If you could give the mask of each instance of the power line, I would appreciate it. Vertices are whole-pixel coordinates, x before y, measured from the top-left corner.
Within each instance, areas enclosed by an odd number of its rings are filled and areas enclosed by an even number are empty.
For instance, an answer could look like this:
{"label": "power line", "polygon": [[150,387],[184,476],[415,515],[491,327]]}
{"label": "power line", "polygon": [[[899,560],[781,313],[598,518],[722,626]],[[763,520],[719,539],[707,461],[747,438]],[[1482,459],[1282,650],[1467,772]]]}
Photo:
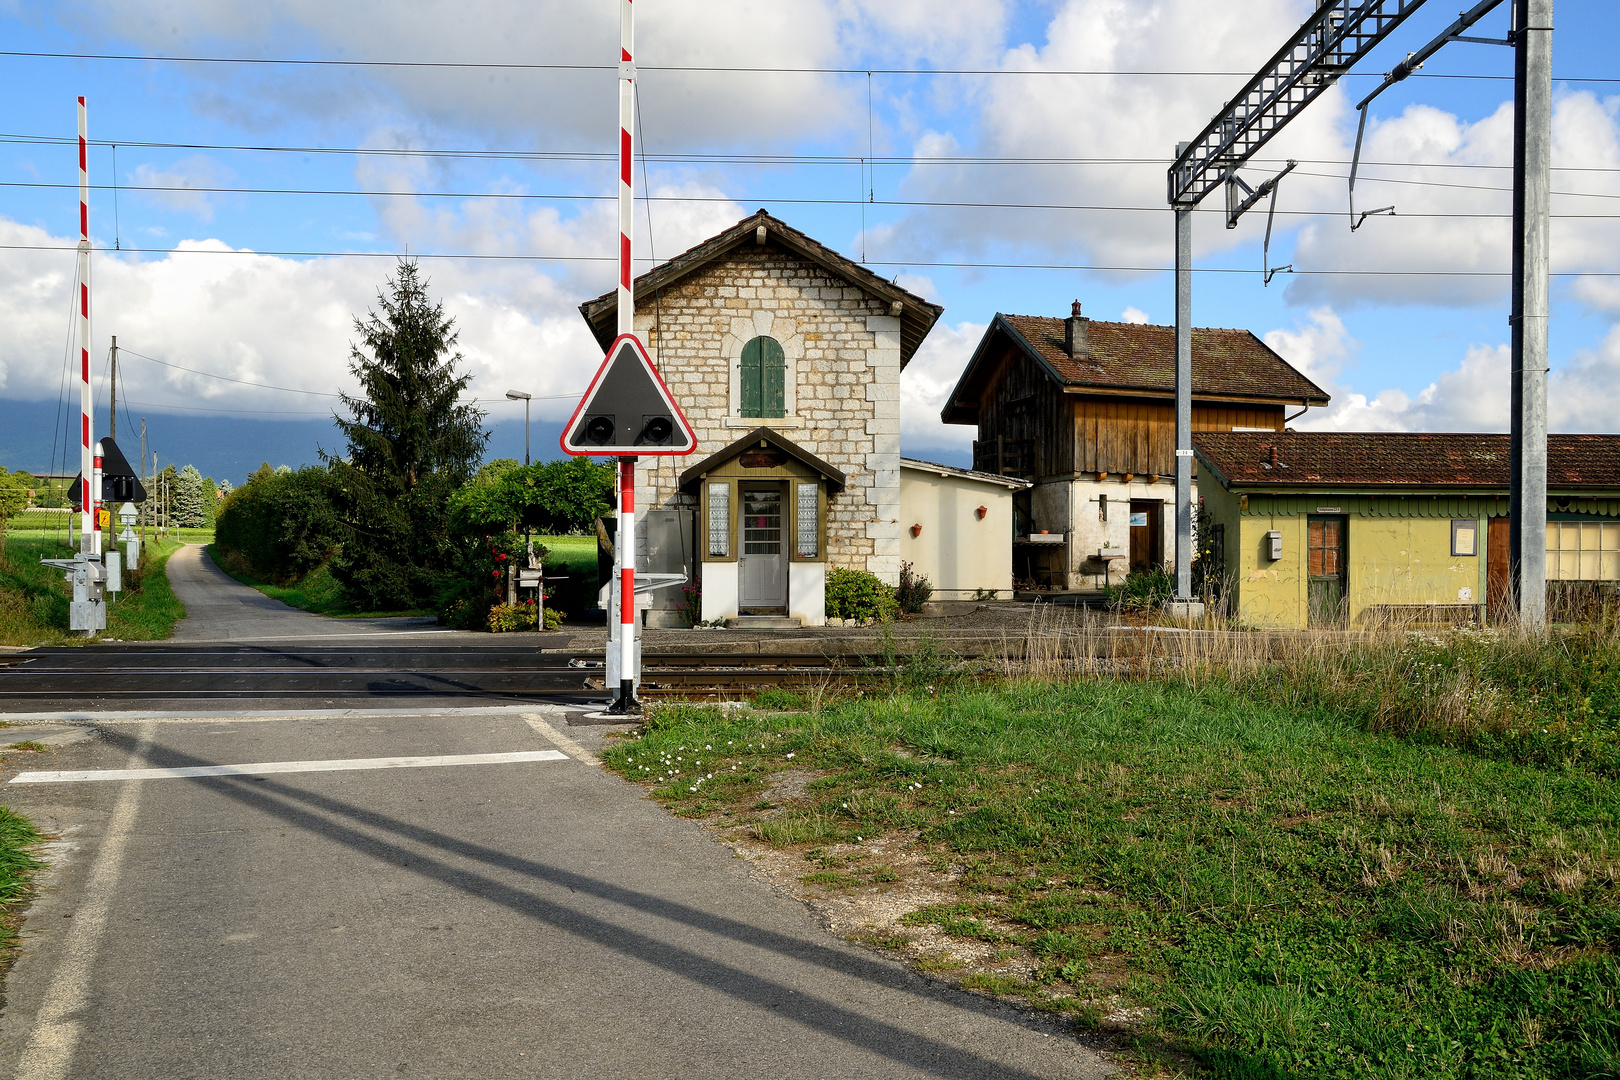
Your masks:
{"label": "power line", "polygon": [[[334,257],[522,262],[551,262],[616,263],[616,256],[572,256],[437,252],[298,251],[200,248],[171,249],[130,248],[123,252],[170,255],[238,255],[301,258]],[[1175,268],[1168,266],[1127,266],[1075,264],[982,262],[963,260],[938,261],[892,260],[869,260],[869,265],[904,269],[908,267],[1074,271],[1130,273],[1169,273]],[[1294,276],[1442,277],[1508,277],[1509,271],[1401,270],[1366,269],[1358,270],[1293,270]],[[76,252],[76,245],[33,245],[3,244],[0,250],[14,250]],[[1243,267],[1193,267],[1193,273],[1257,275],[1262,271]],[[1552,277],[1620,277],[1620,272],[1600,271],[1553,272]],[[110,248],[92,246],[92,251],[113,252]],[[643,264],[651,260],[636,259]]]}
{"label": "power line", "polygon": [[[947,200],[750,196],[642,196],[636,201],[696,204],[867,205],[907,208],[1006,209],[1041,211],[1164,212],[1163,205],[1016,203],[981,200]],[[228,187],[180,185],[123,185],[123,190],[170,193],[266,195],[384,198],[432,198],[551,202],[560,201],[613,201],[617,196],[570,193],[469,192]],[[1510,192],[1511,188],[1382,177],[1364,177],[1365,181],[1470,190]],[[1507,219],[1508,213],[1422,211],[1403,213],[1403,217],[1431,219]],[[0,188],[77,189],[74,184],[27,181],[0,181]],[[1279,209],[1276,215],[1304,217],[1333,216],[1344,212],[1341,208],[1315,210]],[[1620,193],[1552,192],[1554,196],[1620,199]],[[1614,215],[1606,213],[1577,214],[1561,213],[1551,215],[1556,219],[1612,219]],[[1224,208],[1198,207],[1194,213],[1225,214]],[[1334,179],[1344,179],[1330,174],[1302,171],[1298,175]]]}
{"label": "power line", "polygon": [[[0,50],[0,56],[35,59],[60,59],[213,65],[483,70],[616,72],[618,65],[526,62],[385,60],[199,56]],[[1252,76],[1252,71],[1193,71],[1078,69],[833,67],[829,66],[665,65],[636,64],[641,72],[757,74],[798,74],[922,76],[1156,77],[1173,78],[1198,77],[1240,78]],[[1511,81],[1512,76],[1418,71],[1411,78],[1481,81]],[[1605,77],[1555,76],[1560,82],[1613,83],[1620,79]],[[1346,72],[1340,78],[1384,78],[1380,72]]]}
{"label": "power line", "polygon": [[338,398],[338,394],[284,387],[254,382],[216,374],[154,358],[123,346],[120,351],[163,366],[218,380],[246,386],[285,392],[332,398]]}
{"label": "power line", "polygon": [[[674,163],[789,164],[843,166],[868,162],[883,165],[962,165],[1139,166],[1168,167],[1171,157],[1120,157],[949,155],[901,155],[867,158],[850,154],[750,153],[689,153],[645,154],[648,161]],[[578,150],[560,151],[484,150],[466,148],[358,147],[234,144],[120,139],[88,141],[90,146],[186,150],[401,157],[433,157],[496,160],[576,161],[616,161],[615,152]],[[1512,164],[1362,160],[1361,166],[1510,170]],[[0,132],[0,143],[35,145],[77,145],[73,138]],[[1597,166],[1554,166],[1555,171],[1615,173],[1619,168]],[[1301,164],[1349,166],[1348,160],[1299,158]],[[1251,158],[1255,164],[1281,163],[1283,159]]]}

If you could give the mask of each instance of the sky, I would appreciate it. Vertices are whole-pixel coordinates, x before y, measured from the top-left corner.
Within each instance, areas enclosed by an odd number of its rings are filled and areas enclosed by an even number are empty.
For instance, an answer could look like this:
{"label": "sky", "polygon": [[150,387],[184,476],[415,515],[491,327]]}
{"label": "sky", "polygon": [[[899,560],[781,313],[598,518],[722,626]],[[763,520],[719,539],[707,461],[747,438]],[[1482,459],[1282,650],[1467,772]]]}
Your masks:
{"label": "sky", "polygon": [[[0,465],[43,469],[64,391],[77,239],[75,97],[89,99],[94,350],[99,373],[118,335],[120,412],[145,418],[169,445],[205,447],[224,430],[292,459],[353,383],[347,368],[354,318],[367,312],[401,255],[416,258],[456,325],[472,393],[498,433],[491,452],[521,455],[522,410],[504,391],[531,392],[540,458],[602,356],[576,309],[612,286],[618,4],[605,1],[82,0],[57,4],[0,0],[0,76],[8,90],[0,127],[0,422]],[[1193,137],[1310,13],[1312,0],[776,0],[642,0],[636,6],[640,147],[635,247],[639,273],[761,208],[946,308],[902,378],[902,452],[964,465],[975,430],[938,422],[941,405],[995,312],[1063,316],[1076,298],[1091,319],[1171,322],[1173,229],[1163,178],[1176,143]],[[1195,220],[1194,324],[1249,328],[1331,393],[1333,403],[1295,421],[1301,429],[1503,431],[1507,426],[1512,50],[1455,42],[1371,104],[1357,185],[1359,207],[1396,207],[1349,230],[1347,181],[1360,96],[1455,17],[1456,5],[1430,3],[1265,147],[1242,174],[1252,185],[1298,159],[1278,190],[1269,253],[1261,209],[1226,230],[1218,191]],[[1556,10],[1550,412],[1554,431],[1620,431],[1620,63],[1620,7],[1611,0],[1560,0]],[[1506,30],[1506,3],[1472,32],[1498,38]],[[257,454],[249,444],[216,470],[230,477]],[[1262,264],[1293,266],[1263,284]]]}

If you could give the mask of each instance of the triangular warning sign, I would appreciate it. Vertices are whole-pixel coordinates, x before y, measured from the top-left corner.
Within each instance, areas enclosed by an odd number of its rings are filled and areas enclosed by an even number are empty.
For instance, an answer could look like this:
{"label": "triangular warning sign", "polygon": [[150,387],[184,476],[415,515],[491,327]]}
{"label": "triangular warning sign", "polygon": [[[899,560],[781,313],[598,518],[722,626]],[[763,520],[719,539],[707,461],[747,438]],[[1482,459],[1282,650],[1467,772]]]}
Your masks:
{"label": "triangular warning sign", "polygon": [[[109,436],[99,441],[102,459],[103,492],[101,501],[108,503],[134,502],[139,503],[146,501],[147,494],[144,486],[125,456]],[[68,492],[68,499],[75,509],[82,508],[80,501],[80,489],[83,479],[81,474],[76,476]]]}
{"label": "triangular warning sign", "polygon": [[643,455],[687,455],[697,450],[695,434],[635,335],[620,335],[609,348],[605,359],[559,439],[563,450],[572,455],[638,456]]}

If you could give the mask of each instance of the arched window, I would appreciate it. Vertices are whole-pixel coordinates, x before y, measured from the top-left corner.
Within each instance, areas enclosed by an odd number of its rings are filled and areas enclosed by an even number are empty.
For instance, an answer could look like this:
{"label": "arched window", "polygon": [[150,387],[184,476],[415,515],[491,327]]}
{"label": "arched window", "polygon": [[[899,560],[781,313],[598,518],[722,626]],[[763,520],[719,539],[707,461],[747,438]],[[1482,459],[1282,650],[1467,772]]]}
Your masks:
{"label": "arched window", "polygon": [[741,416],[747,418],[779,418],[785,415],[784,375],[785,361],[782,345],[772,338],[761,336],[749,341],[743,348],[741,359]]}

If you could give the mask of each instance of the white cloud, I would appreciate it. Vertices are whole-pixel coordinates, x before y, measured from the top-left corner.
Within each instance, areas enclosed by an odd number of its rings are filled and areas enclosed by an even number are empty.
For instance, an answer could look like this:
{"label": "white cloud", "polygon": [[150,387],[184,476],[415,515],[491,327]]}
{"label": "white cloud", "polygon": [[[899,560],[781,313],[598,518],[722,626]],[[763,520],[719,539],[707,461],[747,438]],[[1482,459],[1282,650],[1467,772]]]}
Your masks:
{"label": "white cloud", "polygon": [[1126,307],[1121,314],[1120,321],[1129,324],[1137,324],[1144,325],[1149,324],[1151,320],[1147,313],[1132,305]]}
{"label": "white cloud", "polygon": [[906,367],[901,380],[901,445],[909,454],[915,448],[969,449],[978,432],[975,426],[942,424],[940,415],[950,391],[954,388],[986,329],[986,325],[964,322],[953,326],[937,323]]}
{"label": "white cloud", "polygon": [[[958,129],[924,131],[913,142],[917,156],[1115,159],[1093,164],[1047,163],[1011,168],[962,163],[916,165],[905,184],[908,197],[970,204],[966,207],[920,210],[872,238],[898,257],[920,257],[946,250],[980,250],[1002,244],[1104,265],[1164,265],[1170,256],[1171,226],[1164,204],[1165,176],[1176,142],[1193,136],[1243,81],[1242,77],[1103,75],[1060,75],[1053,72],[1236,71],[1258,66],[1310,11],[1309,0],[1260,0],[1238,5],[1212,5],[1202,0],[1164,0],[1151,4],[1114,0],[1068,0],[1056,8],[1042,45],[1022,44],[1004,50],[997,65],[1000,73],[973,81],[975,105]],[[1345,112],[1344,96],[1334,88],[1266,151],[1270,156],[1333,157],[1342,151],[1335,123]],[[1232,234],[1219,227],[1215,215],[1201,215],[1195,241],[1200,255],[1257,237],[1264,223],[1247,221]],[[1139,208],[1123,210],[1037,212],[988,206],[999,202]]]}
{"label": "white cloud", "polygon": [[137,166],[130,178],[135,184],[145,188],[142,197],[166,208],[194,214],[203,221],[211,221],[222,198],[221,193],[204,189],[228,186],[235,176],[233,171],[206,155],[194,155],[175,162],[165,169],[146,163]]}
{"label": "white cloud", "polygon": [[[1469,345],[1457,367],[1447,370],[1415,395],[1393,387],[1370,393],[1355,387],[1349,373],[1355,366],[1360,346],[1331,307],[1319,307],[1293,329],[1277,329],[1263,335],[1267,344],[1329,392],[1332,400],[1327,410],[1314,410],[1295,423],[1302,430],[1345,431],[1507,431],[1512,354],[1507,343]],[[1615,387],[1620,386],[1620,325],[1616,325],[1597,348],[1577,353],[1569,362],[1555,366],[1549,375],[1549,428],[1554,431],[1620,431],[1620,415],[1613,407]]]}
{"label": "white cloud", "polygon": [[[394,265],[379,258],[345,257],[299,260],[238,252],[212,240],[183,242],[169,256],[146,261],[98,255],[93,268],[94,357],[105,358],[109,335],[118,334],[121,347],[178,365],[249,382],[327,393],[352,386],[347,367],[353,317],[369,310]],[[431,260],[422,265],[433,295],[456,320],[474,395],[499,401],[507,387],[526,388],[538,398],[579,392],[601,354],[575,307],[584,294],[578,284],[517,263],[477,263]],[[0,392],[11,398],[54,398],[60,385],[74,269],[70,240],[0,218],[0,245],[58,246],[69,250],[9,252],[0,262],[0,322],[9,329],[0,342]],[[322,413],[336,402],[329,398],[262,390],[159,366],[131,356],[120,368],[120,394],[149,408],[177,407]],[[536,401],[536,416],[562,416],[573,400]]]}
{"label": "white cloud", "polygon": [[[1299,229],[1293,260],[1296,268],[1354,271],[1354,275],[1291,277],[1286,295],[1290,301],[1308,303],[1330,299],[1340,306],[1358,303],[1467,305],[1502,301],[1509,289],[1512,134],[1512,103],[1505,103],[1473,124],[1427,105],[1410,105],[1394,118],[1370,121],[1362,160],[1411,164],[1364,166],[1357,180],[1357,211],[1394,204],[1396,216],[1371,217],[1352,235],[1347,214],[1310,220]],[[1620,174],[1564,170],[1620,168],[1620,97],[1603,101],[1586,92],[1560,96],[1554,109],[1554,191],[1620,195]],[[1570,195],[1554,196],[1554,215],[1586,215],[1554,219],[1551,239],[1555,271],[1608,268],[1620,239],[1620,218],[1614,217],[1615,200]],[[1348,209],[1347,188],[1342,180],[1311,197]],[[1435,272],[1433,276],[1379,273],[1390,270]]]}
{"label": "white cloud", "polygon": [[[472,6],[451,0],[389,5],[383,18],[374,5],[308,0],[273,0],[252,4],[222,4],[212,0],[84,0],[64,6],[57,18],[61,28],[96,42],[128,43],[165,53],[205,48],[240,54],[382,61],[604,65],[603,71],[407,67],[190,70],[195,106],[250,126],[289,116],[334,118],[394,112],[399,106],[431,125],[544,137],[565,133],[581,144],[609,143],[616,119],[615,63],[619,55],[619,6],[555,0],[489,0]],[[636,47],[644,128],[650,141],[667,146],[699,140],[738,144],[768,144],[805,134],[837,134],[865,112],[866,80],[786,70],[839,66],[877,41],[888,59],[961,62],[984,55],[984,42],[999,43],[1004,18],[999,0],[981,0],[942,7],[919,0],[803,0],[793,3],[758,3],[753,0],[669,0],[637,10]],[[765,72],[659,71],[660,66],[755,68]],[[243,93],[245,80],[253,80],[255,94]]]}

